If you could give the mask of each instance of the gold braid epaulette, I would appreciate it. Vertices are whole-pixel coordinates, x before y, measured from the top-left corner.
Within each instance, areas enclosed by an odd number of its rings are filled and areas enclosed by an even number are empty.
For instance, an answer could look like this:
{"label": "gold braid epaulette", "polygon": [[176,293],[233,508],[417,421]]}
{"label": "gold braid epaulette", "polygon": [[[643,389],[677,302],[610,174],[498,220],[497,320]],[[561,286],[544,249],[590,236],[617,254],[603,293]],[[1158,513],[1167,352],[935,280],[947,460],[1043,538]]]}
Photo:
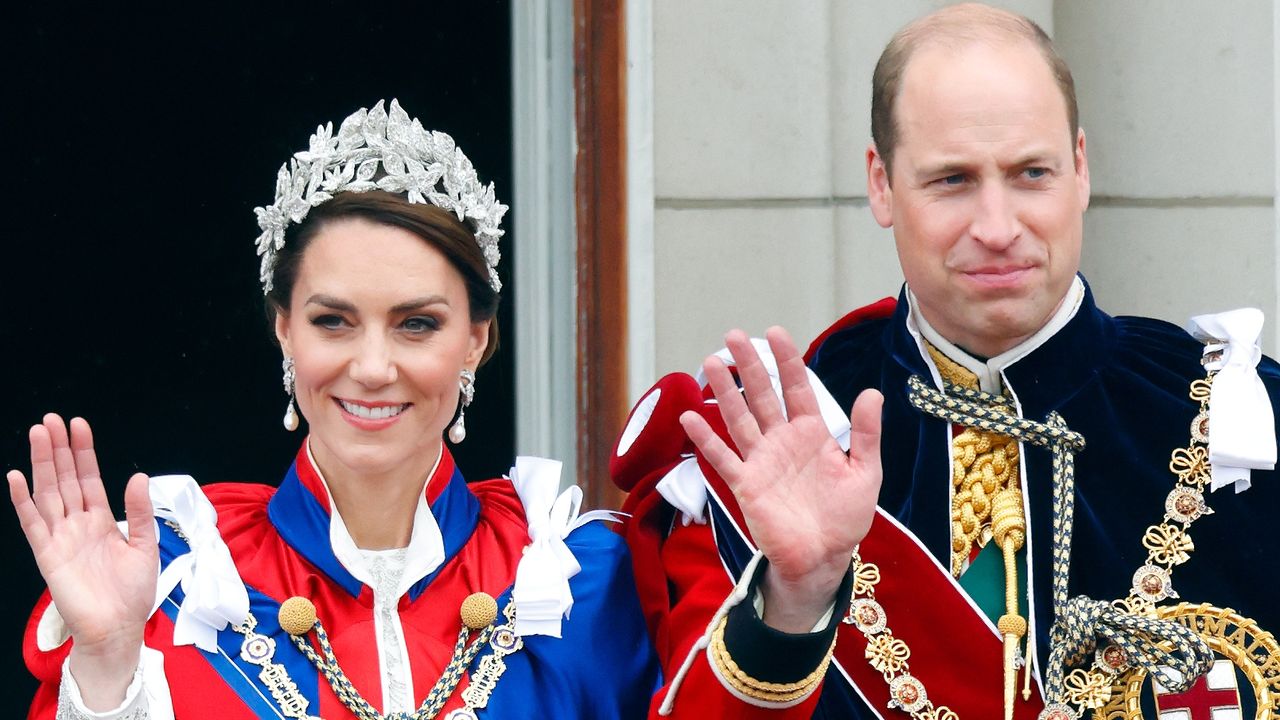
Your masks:
{"label": "gold braid epaulette", "polygon": [[835,645],[834,637],[823,659],[815,670],[807,676],[798,681],[790,683],[775,683],[758,680],[744,673],[730,655],[724,643],[724,632],[728,618],[722,618],[713,631],[709,649],[710,658],[719,674],[732,688],[744,696],[772,703],[785,703],[800,699],[812,693],[820,683],[829,666]]}

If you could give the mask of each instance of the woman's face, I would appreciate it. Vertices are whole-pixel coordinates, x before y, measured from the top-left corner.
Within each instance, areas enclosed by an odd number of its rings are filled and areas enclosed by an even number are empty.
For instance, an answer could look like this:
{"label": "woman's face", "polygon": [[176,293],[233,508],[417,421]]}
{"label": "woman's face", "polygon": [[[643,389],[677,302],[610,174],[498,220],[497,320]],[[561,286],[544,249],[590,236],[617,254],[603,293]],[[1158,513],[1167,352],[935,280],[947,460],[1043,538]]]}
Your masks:
{"label": "woman's face", "polygon": [[410,231],[357,218],[330,221],[310,242],[300,264],[287,313],[278,314],[275,329],[284,353],[295,360],[297,404],[310,425],[310,448],[326,473],[359,476],[428,471],[439,453],[442,434],[459,402],[459,373],[465,368],[475,370],[487,343],[489,321],[471,323],[465,281],[443,254]]}

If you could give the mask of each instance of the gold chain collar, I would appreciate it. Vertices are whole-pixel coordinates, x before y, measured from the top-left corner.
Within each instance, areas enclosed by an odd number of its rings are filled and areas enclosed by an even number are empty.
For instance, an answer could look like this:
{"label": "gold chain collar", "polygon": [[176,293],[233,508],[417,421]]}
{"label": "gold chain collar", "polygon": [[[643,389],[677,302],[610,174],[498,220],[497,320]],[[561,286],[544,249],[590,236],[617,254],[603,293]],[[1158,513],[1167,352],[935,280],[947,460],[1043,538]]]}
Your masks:
{"label": "gold chain collar", "polygon": [[[1178,480],[1166,498],[1164,519],[1146,530],[1141,542],[1148,551],[1147,560],[1134,574],[1129,596],[1114,603],[1127,612],[1154,617],[1161,600],[1178,597],[1171,584],[1172,569],[1190,559],[1194,546],[1187,530],[1194,521],[1213,512],[1208,506],[1203,491],[1211,479],[1208,457],[1208,406],[1214,373],[1191,382],[1189,396],[1201,406],[1191,425],[1189,446],[1172,451],[1169,468]],[[881,673],[890,690],[890,708],[901,709],[917,720],[960,720],[958,714],[945,706],[935,705],[929,697],[924,683],[910,673],[910,648],[888,628],[886,611],[875,599],[875,587],[882,578],[877,565],[863,562],[856,550],[851,559],[855,576],[850,613],[842,622],[854,625],[868,641],[865,656],[871,667]],[[1109,711],[1114,698],[1121,699],[1140,671],[1130,667],[1122,650],[1113,644],[1098,648],[1091,667],[1074,669],[1066,678],[1067,698],[1072,704],[1095,711],[1095,718],[1118,717]]]}
{"label": "gold chain collar", "polygon": [[[475,614],[472,602],[477,592],[463,603],[459,644],[464,646],[460,652],[456,647],[450,663],[437,686],[449,678],[448,690],[439,700],[421,708],[416,713],[397,713],[392,716],[426,720],[435,717],[450,696],[464,670],[485,643],[493,651],[481,658],[462,696],[464,706],[450,712],[444,720],[477,720],[476,711],[486,707],[492,693],[506,669],[504,657],[522,649],[523,641],[515,632],[515,604],[509,601],[503,611],[504,624],[496,626],[494,617],[486,617],[483,624],[468,616]],[[242,659],[260,668],[258,678],[269,691],[283,715],[294,720],[322,720],[317,716],[306,713],[310,702],[301,692],[284,665],[274,662],[276,639],[256,632],[257,619],[250,611],[244,624],[230,626],[243,637],[240,653]],[[342,685],[350,686],[329,649],[322,659],[300,645],[307,642],[301,637],[313,629],[321,639],[322,648],[329,645],[312,606],[309,613],[292,612],[301,605],[311,606],[309,602],[295,596],[281,605],[282,629],[324,676],[345,706],[361,720],[382,720],[385,716],[378,713],[363,698],[341,690]],[[301,623],[306,629],[296,634],[284,630],[295,614],[310,615]],[[183,542],[190,542],[178,525],[169,519],[164,521]],[[479,635],[469,648],[464,647],[468,630],[479,630]]]}

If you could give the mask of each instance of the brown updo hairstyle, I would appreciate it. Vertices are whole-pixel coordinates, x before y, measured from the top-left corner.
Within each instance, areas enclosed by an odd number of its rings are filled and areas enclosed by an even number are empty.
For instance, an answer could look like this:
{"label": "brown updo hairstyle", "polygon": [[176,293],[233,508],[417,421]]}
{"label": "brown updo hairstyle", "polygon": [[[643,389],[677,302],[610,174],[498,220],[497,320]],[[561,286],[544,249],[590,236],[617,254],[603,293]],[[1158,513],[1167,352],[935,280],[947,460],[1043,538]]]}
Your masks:
{"label": "brown updo hairstyle", "polygon": [[265,298],[268,321],[273,327],[277,314],[288,311],[296,278],[306,249],[312,239],[331,222],[342,219],[356,218],[409,231],[443,254],[462,277],[467,292],[471,323],[489,321],[488,343],[480,362],[483,366],[498,348],[499,334],[496,314],[500,295],[490,286],[488,267],[473,232],[450,212],[430,204],[413,204],[400,195],[382,191],[361,192],[344,192],[310,210],[304,221],[286,229],[284,247],[278,252],[272,279],[272,289]]}

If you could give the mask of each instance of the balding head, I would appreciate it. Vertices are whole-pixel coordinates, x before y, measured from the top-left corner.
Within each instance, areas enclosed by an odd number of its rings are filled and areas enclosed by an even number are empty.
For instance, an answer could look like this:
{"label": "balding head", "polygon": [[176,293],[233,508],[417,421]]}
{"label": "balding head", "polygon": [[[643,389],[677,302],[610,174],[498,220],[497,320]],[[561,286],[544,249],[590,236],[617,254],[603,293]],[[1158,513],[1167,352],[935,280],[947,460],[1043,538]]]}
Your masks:
{"label": "balding head", "polygon": [[1028,44],[1035,48],[1046,62],[1065,100],[1070,130],[1069,143],[1075,139],[1079,125],[1078,112],[1073,79],[1069,68],[1057,52],[1048,36],[1036,23],[1021,15],[976,3],[967,3],[947,7],[913,21],[893,36],[880,57],[873,74],[871,120],[873,141],[890,177],[892,173],[892,155],[899,138],[899,124],[894,114],[903,79],[911,58],[924,46],[957,49],[976,43],[995,45]]}

